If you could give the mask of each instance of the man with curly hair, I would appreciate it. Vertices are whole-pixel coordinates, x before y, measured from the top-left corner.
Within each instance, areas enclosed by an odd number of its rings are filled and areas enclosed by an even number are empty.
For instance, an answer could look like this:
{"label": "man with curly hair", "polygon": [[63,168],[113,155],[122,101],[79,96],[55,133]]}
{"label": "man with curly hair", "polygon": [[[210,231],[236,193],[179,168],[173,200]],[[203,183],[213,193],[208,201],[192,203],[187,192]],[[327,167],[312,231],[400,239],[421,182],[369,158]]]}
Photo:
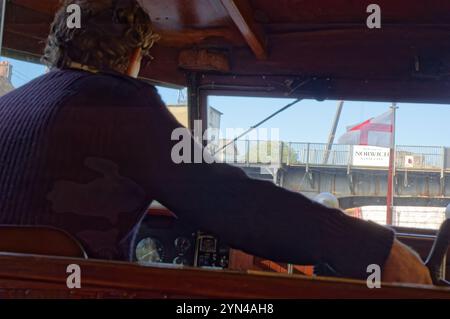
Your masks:
{"label": "man with curly hair", "polygon": [[[52,71],[0,99],[0,224],[53,226],[67,231],[82,243],[91,258],[131,260],[136,231],[151,202],[157,200],[177,214],[178,218],[216,235],[235,248],[276,261],[303,264],[327,263],[344,277],[367,278],[367,266],[374,264],[383,266],[383,280],[430,283],[429,273],[417,256],[396,240],[392,231],[378,225],[348,217],[340,211],[322,206],[299,194],[277,187],[271,183],[250,179],[240,169],[223,164],[175,164],[170,157],[175,142],[171,138],[173,131],[182,127],[169,112],[153,86],[137,79],[141,62],[159,37],[154,33],[149,15],[135,0],[69,0],[57,13],[49,35],[43,60]],[[80,5],[82,28],[68,28],[67,5]],[[192,143],[194,151],[202,151],[200,144]]]}

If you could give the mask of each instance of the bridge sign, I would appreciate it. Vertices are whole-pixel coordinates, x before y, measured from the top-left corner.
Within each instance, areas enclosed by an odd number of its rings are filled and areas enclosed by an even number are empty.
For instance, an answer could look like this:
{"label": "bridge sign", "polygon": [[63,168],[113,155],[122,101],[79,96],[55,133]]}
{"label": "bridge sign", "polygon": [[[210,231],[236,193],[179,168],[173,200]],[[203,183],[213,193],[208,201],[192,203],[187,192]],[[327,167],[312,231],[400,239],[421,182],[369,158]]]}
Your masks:
{"label": "bridge sign", "polygon": [[389,163],[390,149],[388,148],[377,147],[373,146],[369,146],[355,145],[353,147],[352,166],[371,167],[389,167]]}

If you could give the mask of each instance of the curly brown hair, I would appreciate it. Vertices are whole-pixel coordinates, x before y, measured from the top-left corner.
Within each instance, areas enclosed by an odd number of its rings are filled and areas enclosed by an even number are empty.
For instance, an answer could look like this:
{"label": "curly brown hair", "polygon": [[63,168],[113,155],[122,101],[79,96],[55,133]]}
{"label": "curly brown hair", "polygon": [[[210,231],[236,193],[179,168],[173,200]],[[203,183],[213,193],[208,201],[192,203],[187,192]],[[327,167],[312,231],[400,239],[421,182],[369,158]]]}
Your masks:
{"label": "curly brown hair", "polygon": [[[148,56],[148,51],[159,38],[153,31],[150,17],[139,4],[136,0],[66,0],[56,14],[47,42],[42,61],[51,68],[62,68],[67,67],[73,62],[99,70],[113,70],[121,72],[125,72],[132,54],[138,48],[142,48],[143,56]],[[72,4],[77,4],[81,9],[81,28],[69,28],[66,23],[70,15],[65,8]]]}

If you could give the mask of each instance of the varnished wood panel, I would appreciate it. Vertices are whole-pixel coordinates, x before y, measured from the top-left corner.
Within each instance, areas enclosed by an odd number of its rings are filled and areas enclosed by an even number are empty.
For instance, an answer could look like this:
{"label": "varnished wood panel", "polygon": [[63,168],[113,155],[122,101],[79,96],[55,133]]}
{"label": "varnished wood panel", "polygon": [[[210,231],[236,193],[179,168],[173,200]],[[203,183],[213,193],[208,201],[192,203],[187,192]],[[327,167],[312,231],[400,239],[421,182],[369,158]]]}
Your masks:
{"label": "varnished wood panel", "polygon": [[[267,61],[257,60],[238,30],[220,0],[183,1],[179,0],[143,0],[163,39],[154,49],[155,60],[151,67],[144,69],[141,74],[144,78],[180,85],[186,84],[184,73],[179,70],[177,62],[180,49],[195,47],[219,48],[230,55],[232,69],[229,75],[220,75],[214,83],[230,86],[240,83],[245,83],[246,79],[240,80],[239,76],[255,76],[249,83],[253,86],[261,81],[267,87],[270,77],[281,76],[285,82],[291,77],[329,78],[329,83],[319,93],[299,90],[295,94],[316,98],[380,101],[448,103],[450,94],[448,72],[450,61],[450,2],[442,0],[433,0],[425,2],[418,0],[381,1],[384,25],[381,30],[369,30],[363,25],[368,14],[360,11],[371,1],[336,0],[306,1],[302,0],[258,1],[249,1],[252,12],[246,14],[258,24],[262,24],[267,34]],[[42,54],[43,45],[56,1],[15,0],[8,3],[4,42],[4,48],[36,56]],[[265,96],[285,96],[286,92],[266,89]],[[239,94],[239,88],[228,92]],[[246,94],[256,93],[247,90]]]}
{"label": "varnished wood panel", "polygon": [[48,227],[6,226],[0,225],[0,252],[10,252],[28,254],[33,254],[57,256],[86,258],[87,256],[79,242],[66,232],[53,228]]}
{"label": "varnished wood panel", "polygon": [[[57,258],[50,258],[29,256],[0,255],[0,297],[4,298],[13,294],[18,291],[22,293],[28,291],[29,296],[52,297],[56,291],[60,297],[85,297],[114,292],[120,297],[127,298],[138,292],[134,297],[145,298],[149,297],[168,298],[182,297],[189,298],[376,298],[450,298],[450,289],[401,285],[392,285],[384,284],[382,289],[368,289],[365,282],[342,280],[316,279],[305,277],[254,272],[245,274],[232,272],[185,269],[172,269],[148,268],[130,264]],[[67,290],[66,283],[66,267],[70,264],[79,264],[82,271],[82,289],[71,292]]]}
{"label": "varnished wood panel", "polygon": [[368,0],[318,0],[314,1],[302,0],[250,0],[252,6],[260,22],[275,24],[293,23],[302,24],[313,24],[318,25],[332,23],[346,23],[364,25],[369,14],[366,13],[366,9],[369,4],[375,3],[381,6],[382,20],[385,23],[412,23],[416,24],[431,23],[449,23],[450,19],[450,2],[443,0],[413,1],[407,0],[380,0],[376,1]]}

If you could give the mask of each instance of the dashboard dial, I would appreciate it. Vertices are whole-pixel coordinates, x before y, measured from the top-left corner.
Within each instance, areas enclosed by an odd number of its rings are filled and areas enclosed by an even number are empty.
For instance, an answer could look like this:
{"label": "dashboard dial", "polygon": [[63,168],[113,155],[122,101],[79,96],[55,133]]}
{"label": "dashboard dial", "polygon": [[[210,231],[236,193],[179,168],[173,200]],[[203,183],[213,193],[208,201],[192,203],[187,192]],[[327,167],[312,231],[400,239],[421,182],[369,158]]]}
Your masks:
{"label": "dashboard dial", "polygon": [[188,238],[182,237],[180,237],[176,239],[174,244],[176,249],[178,253],[182,255],[188,252],[191,247],[191,242]]}
{"label": "dashboard dial", "polygon": [[148,237],[150,238],[145,238],[140,241],[136,247],[135,254],[136,252],[136,257],[137,261],[147,263],[159,263],[163,262],[164,258],[164,247],[161,242],[156,239]]}
{"label": "dashboard dial", "polygon": [[180,265],[188,265],[189,263],[186,259],[180,256],[176,257],[173,261],[173,264]]}

